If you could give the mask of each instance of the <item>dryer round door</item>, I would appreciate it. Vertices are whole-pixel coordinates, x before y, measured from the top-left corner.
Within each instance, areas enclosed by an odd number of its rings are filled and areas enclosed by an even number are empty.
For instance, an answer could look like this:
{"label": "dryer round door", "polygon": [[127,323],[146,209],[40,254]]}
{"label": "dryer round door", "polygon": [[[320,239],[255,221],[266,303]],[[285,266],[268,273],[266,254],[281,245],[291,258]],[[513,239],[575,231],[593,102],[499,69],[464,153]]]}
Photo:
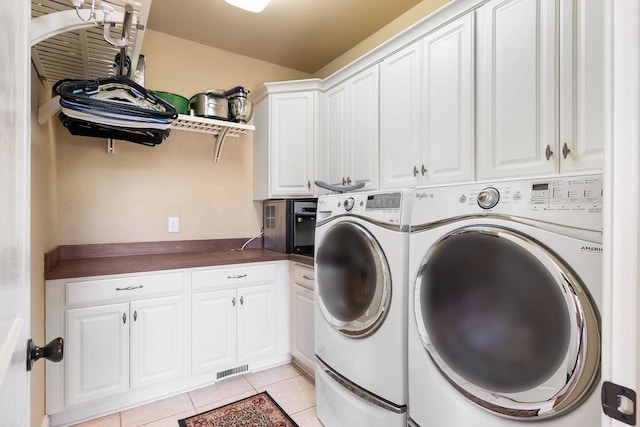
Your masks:
{"label": "dryer round door", "polygon": [[516,231],[495,226],[470,226],[453,231],[442,237],[429,249],[419,269],[415,289],[414,311],[416,324],[425,349],[444,377],[462,394],[480,406],[498,415],[520,419],[537,419],[559,415],[573,409],[589,395],[598,380],[600,355],[600,329],[597,308],[581,281],[554,253],[539,242]]}
{"label": "dryer round door", "polygon": [[387,261],[379,244],[370,232],[356,222],[344,221],[332,226],[326,233],[320,242],[316,255],[317,273],[317,299],[319,307],[325,319],[335,330],[348,337],[361,338],[373,333],[383,322],[388,311],[391,299],[391,278]]}

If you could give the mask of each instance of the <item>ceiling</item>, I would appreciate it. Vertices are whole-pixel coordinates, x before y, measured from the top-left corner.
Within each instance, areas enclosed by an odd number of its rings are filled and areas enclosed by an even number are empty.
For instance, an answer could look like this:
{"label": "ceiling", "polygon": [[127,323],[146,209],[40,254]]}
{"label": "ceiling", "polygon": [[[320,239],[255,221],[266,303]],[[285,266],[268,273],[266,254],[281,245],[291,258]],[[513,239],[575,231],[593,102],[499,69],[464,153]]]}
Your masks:
{"label": "ceiling", "polygon": [[422,0],[273,0],[262,13],[256,14],[233,7],[222,0],[153,0],[147,28],[203,44],[309,73],[315,72],[420,2]]}

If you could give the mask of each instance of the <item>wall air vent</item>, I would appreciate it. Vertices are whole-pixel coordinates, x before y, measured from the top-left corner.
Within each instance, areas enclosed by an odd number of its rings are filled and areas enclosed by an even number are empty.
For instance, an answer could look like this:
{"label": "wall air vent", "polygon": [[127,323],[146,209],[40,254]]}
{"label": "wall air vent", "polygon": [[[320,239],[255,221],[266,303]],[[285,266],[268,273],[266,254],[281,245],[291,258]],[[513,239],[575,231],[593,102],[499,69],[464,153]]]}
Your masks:
{"label": "wall air vent", "polygon": [[218,380],[226,377],[238,374],[243,372],[247,372],[248,370],[248,365],[247,364],[219,372],[216,375],[216,379]]}

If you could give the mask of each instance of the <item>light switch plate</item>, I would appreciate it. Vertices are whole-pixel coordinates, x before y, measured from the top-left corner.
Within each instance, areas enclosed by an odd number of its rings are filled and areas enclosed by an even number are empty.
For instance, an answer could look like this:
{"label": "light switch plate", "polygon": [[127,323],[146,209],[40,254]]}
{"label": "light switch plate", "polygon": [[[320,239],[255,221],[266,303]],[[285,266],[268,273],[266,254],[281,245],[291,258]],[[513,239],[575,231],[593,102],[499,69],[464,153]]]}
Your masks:
{"label": "light switch plate", "polygon": [[172,233],[176,233],[179,232],[179,217],[168,217],[168,232]]}

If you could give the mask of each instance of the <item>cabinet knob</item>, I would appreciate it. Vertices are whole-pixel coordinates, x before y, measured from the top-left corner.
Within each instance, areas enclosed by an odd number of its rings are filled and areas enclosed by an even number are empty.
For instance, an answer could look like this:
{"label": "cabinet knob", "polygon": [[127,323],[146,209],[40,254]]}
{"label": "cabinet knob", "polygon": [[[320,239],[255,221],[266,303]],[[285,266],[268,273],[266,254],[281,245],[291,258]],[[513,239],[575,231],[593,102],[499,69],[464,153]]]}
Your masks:
{"label": "cabinet knob", "polygon": [[554,153],[551,149],[550,145],[547,145],[545,152],[547,162]]}
{"label": "cabinet knob", "polygon": [[421,167],[421,171],[423,177],[427,172],[427,170],[424,164]]}
{"label": "cabinet knob", "polygon": [[350,186],[352,181],[351,181],[350,177],[347,177],[347,185],[348,185]]}
{"label": "cabinet knob", "polygon": [[232,304],[235,308],[236,304],[236,299],[234,296],[232,300]]}
{"label": "cabinet knob", "polygon": [[310,191],[311,185],[311,184],[310,180],[308,180],[307,185],[307,186]]}
{"label": "cabinet knob", "polygon": [[134,319],[134,322],[137,321],[137,311],[138,310],[134,311],[134,317],[133,315]]}
{"label": "cabinet knob", "polygon": [[242,295],[240,298],[240,305],[243,305],[244,301],[244,299]]}
{"label": "cabinet knob", "polygon": [[418,175],[419,171],[415,165],[413,168],[413,174],[415,178]]}
{"label": "cabinet knob", "polygon": [[346,185],[346,181],[344,177],[342,179],[342,185],[345,186]]}
{"label": "cabinet knob", "polygon": [[562,149],[563,158],[566,159],[567,159],[568,155],[571,151],[569,148],[567,143],[565,142]]}
{"label": "cabinet knob", "polygon": [[126,313],[123,313],[123,318],[122,316],[123,322],[123,324],[126,324],[126,317],[127,319]]}

